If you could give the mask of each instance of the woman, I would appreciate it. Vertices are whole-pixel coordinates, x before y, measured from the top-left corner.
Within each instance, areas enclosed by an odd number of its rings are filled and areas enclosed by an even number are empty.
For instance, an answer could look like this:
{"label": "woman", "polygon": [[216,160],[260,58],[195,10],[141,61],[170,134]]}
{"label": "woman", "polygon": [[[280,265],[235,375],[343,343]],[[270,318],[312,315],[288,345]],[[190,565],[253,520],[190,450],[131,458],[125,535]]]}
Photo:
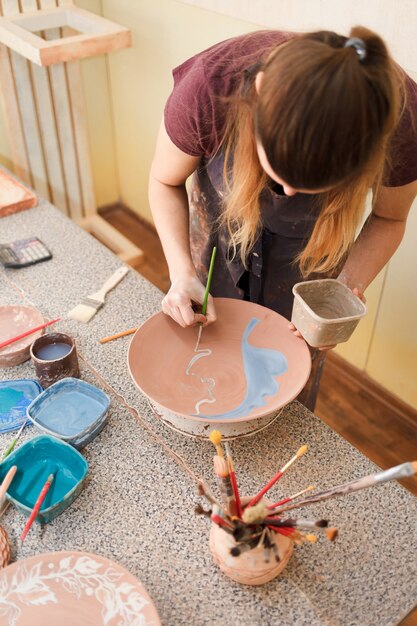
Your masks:
{"label": "woman", "polygon": [[[150,204],[170,270],[171,287],[162,304],[163,311],[183,326],[212,323],[216,318],[214,303],[210,297],[205,319],[193,309],[202,302],[212,245],[217,245],[216,265],[211,288],[211,295],[249,299],[291,318],[293,284],[301,280],[327,276],[337,277],[360,296],[392,256],[403,237],[407,215],[417,190],[417,86],[391,59],[382,40],[368,29],[355,27],[348,38],[329,32],[294,34],[275,31],[262,31],[222,42],[192,58],[174,70],[174,88],[166,105],[150,176]],[[372,211],[355,242],[355,236],[364,214],[365,200],[369,189],[373,190]],[[189,202],[184,182],[193,173]],[[314,398],[306,403],[311,409],[314,405]]]}

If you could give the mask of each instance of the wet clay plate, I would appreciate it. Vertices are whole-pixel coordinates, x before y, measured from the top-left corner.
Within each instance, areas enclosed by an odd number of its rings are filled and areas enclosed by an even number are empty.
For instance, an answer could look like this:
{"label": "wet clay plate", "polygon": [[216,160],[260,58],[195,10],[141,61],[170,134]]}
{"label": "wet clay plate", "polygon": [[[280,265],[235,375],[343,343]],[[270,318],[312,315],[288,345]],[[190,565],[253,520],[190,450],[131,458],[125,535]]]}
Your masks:
{"label": "wet clay plate", "polygon": [[198,351],[195,351],[199,327],[182,328],[166,315],[159,313],[147,320],[135,334],[130,344],[128,356],[128,367],[134,382],[144,395],[161,407],[178,415],[206,422],[237,422],[255,419],[272,413],[294,400],[307,382],[311,368],[310,352],[304,340],[297,337],[288,329],[288,320],[274,312],[257,304],[233,299],[217,298],[215,302],[217,314],[217,322],[203,329]]}

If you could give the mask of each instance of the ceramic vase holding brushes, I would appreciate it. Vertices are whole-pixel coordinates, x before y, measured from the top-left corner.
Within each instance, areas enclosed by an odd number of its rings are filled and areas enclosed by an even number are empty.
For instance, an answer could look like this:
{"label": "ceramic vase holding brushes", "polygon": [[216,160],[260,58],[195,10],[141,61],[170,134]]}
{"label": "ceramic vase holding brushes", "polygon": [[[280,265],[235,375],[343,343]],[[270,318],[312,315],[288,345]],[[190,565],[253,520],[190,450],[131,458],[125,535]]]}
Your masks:
{"label": "ceramic vase holding brushes", "polygon": [[[213,522],[210,531],[209,540],[210,550],[214,560],[221,570],[230,578],[238,583],[255,586],[264,584],[276,578],[283,570],[287,564],[293,551],[293,540],[277,533],[272,534],[276,549],[270,551],[269,560],[265,561],[265,550],[263,545],[259,545],[236,556],[231,555],[231,551],[239,545],[234,537]],[[252,498],[247,497],[242,499],[243,506],[247,505]],[[277,548],[280,560],[277,561],[274,555]],[[270,503],[264,500],[265,504]]]}

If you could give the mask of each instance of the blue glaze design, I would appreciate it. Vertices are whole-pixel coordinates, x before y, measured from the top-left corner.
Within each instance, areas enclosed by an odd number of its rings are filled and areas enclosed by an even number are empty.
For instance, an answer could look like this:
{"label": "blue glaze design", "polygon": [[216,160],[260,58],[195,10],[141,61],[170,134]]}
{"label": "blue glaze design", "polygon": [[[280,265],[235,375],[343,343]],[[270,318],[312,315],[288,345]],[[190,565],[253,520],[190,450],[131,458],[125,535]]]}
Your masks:
{"label": "blue glaze design", "polygon": [[13,465],[17,465],[17,472],[6,494],[7,499],[15,505],[24,515],[29,516],[42,488],[50,474],[54,472],[54,480],[35,520],[40,523],[48,523],[67,508],[81,492],[88,469],[88,464],[81,454],[68,444],[55,437],[47,435],[39,435],[24,443],[10,454],[0,465],[0,482],[4,478],[8,471]]}
{"label": "blue glaze design", "polygon": [[262,321],[256,318],[252,318],[249,322],[242,336],[242,352],[243,364],[246,381],[246,393],[243,402],[234,409],[226,413],[221,414],[207,415],[200,414],[197,416],[206,418],[211,420],[228,418],[235,419],[247,416],[254,409],[266,405],[266,398],[272,396],[276,395],[279,389],[279,384],[275,377],[282,375],[288,370],[288,365],[287,360],[284,354],[276,350],[255,347],[248,343],[248,339],[255,326]]}
{"label": "blue glaze design", "polygon": [[5,432],[19,429],[26,419],[26,409],[32,402],[42,391],[42,387],[37,381],[29,379],[22,379],[18,380],[0,381],[0,432]]}
{"label": "blue glaze design", "polygon": [[54,435],[81,449],[99,433],[107,421],[107,413],[110,403],[108,396],[95,386],[75,378],[64,378],[47,388],[27,409],[27,415],[36,427],[43,432]]}
{"label": "blue glaze design", "polygon": [[36,358],[43,360],[54,360],[59,359],[68,354],[71,350],[72,346],[66,343],[60,342],[55,342],[43,346],[38,349],[35,354]]}

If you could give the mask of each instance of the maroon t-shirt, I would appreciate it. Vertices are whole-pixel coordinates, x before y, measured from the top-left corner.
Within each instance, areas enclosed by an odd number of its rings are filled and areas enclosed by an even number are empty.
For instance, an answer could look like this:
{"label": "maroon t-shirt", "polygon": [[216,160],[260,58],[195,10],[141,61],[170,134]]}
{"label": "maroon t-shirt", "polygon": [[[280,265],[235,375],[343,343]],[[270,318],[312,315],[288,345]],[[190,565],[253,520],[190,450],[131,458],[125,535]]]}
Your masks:
{"label": "maroon t-shirt", "polygon": [[[240,85],[245,72],[249,72],[267,57],[271,50],[297,34],[279,31],[258,31],[246,35],[230,39],[215,45],[193,57],[173,70],[174,88],[165,106],[165,127],[170,138],[179,149],[188,154],[209,159],[216,151],[222,139],[227,108],[223,98],[234,93]],[[392,153],[390,173],[383,183],[388,186],[401,186],[417,180],[417,84],[404,72],[406,96],[406,105],[397,128],[392,138]]]}

